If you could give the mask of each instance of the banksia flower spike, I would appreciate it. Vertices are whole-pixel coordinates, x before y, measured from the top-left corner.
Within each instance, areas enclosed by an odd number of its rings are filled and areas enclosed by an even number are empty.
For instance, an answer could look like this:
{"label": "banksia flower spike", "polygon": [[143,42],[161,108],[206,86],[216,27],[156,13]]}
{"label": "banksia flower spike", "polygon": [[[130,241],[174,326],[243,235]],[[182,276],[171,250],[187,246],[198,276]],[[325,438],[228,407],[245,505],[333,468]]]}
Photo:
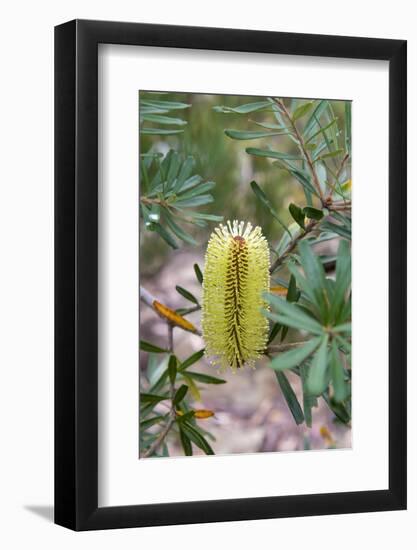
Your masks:
{"label": "banksia flower spike", "polygon": [[202,318],[203,337],[206,345],[206,354],[213,364],[219,364],[222,368],[231,367],[233,371],[245,365],[254,366],[255,360],[264,353],[268,336],[268,320],[261,314],[261,309],[268,309],[268,304],[263,298],[263,293],[269,291],[269,247],[260,227],[253,228],[250,223],[234,221],[227,222],[227,226],[221,225],[211,234],[206,253],[203,283]]}

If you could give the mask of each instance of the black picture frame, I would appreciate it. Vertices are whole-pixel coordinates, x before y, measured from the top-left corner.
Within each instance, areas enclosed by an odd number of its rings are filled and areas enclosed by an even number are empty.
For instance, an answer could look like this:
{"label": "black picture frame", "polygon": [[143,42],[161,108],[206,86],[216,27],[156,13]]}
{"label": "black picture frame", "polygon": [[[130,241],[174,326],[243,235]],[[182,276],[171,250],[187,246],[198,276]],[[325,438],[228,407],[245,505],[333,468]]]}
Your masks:
{"label": "black picture frame", "polygon": [[[406,509],[406,195],[406,41],[228,29],[187,27],[98,21],[75,20],[55,27],[55,345],[55,523],[76,530],[86,530],[257,519]],[[379,60],[389,61],[389,476],[389,488],[385,490],[254,498],[112,507],[98,507],[98,313],[98,45],[107,43],[212,50]]]}

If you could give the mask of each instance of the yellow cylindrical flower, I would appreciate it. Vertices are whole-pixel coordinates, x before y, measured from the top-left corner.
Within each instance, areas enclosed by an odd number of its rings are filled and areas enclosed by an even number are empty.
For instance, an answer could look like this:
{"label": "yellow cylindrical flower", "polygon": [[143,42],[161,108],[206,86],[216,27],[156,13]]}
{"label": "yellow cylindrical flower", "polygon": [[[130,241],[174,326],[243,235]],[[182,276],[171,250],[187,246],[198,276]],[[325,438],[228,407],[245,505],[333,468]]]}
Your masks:
{"label": "yellow cylindrical flower", "polygon": [[268,304],[261,295],[269,290],[270,283],[269,270],[269,250],[267,242],[260,227],[254,227],[249,223],[234,221],[227,223],[227,227],[221,224],[211,235],[206,252],[203,283],[202,320],[203,337],[206,345],[206,355],[213,364],[218,364],[223,367],[231,367],[233,371],[245,365],[252,366],[265,350],[268,336],[268,322],[261,312],[261,309],[268,309]]}

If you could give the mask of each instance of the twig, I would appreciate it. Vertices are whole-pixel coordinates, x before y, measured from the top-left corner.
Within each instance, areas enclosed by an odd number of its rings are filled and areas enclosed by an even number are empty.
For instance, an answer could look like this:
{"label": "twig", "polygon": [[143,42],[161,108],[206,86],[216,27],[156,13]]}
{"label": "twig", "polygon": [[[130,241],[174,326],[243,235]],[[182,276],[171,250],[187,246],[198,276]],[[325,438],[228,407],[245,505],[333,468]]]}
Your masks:
{"label": "twig", "polygon": [[298,342],[295,342],[276,345],[269,345],[266,351],[268,353],[272,353],[283,352],[294,349],[303,345],[308,341],[302,341]]}
{"label": "twig", "polygon": [[346,153],[343,158],[341,162],[340,166],[336,173],[336,179],[338,180],[340,176],[345,164],[349,158],[349,153],[346,152]]}
{"label": "twig", "polygon": [[[344,167],[348,159],[350,158],[349,153],[346,152],[336,173],[333,172],[324,161],[322,161],[326,169],[332,176],[335,181],[333,185],[328,182],[330,189],[326,197],[325,196],[325,201],[326,205],[332,205],[332,193],[336,192],[337,194],[341,195],[344,203],[351,202],[347,201],[342,191],[342,187],[340,183],[339,178]],[[340,191],[336,189],[336,185],[340,186]]]}
{"label": "twig", "polygon": [[197,311],[201,310],[201,305],[195,305],[195,306],[188,308],[182,311],[181,314],[183,316],[188,315]]}
{"label": "twig", "polygon": [[320,184],[319,179],[312,160],[310,155],[305,145],[304,140],[290,114],[282,100],[274,98],[274,100],[288,120],[292,127],[299,146],[299,148],[305,158],[313,179],[314,185],[316,189],[321,201],[324,206],[325,200]]}
{"label": "twig", "polygon": [[164,429],[161,431],[158,437],[147,450],[143,455],[143,458],[146,458],[150,456],[158,449],[165,439],[172,427],[176,419],[171,416],[170,416],[169,420],[166,425]]}
{"label": "twig", "polygon": [[316,220],[311,220],[305,227],[304,233],[301,233],[290,242],[287,247],[284,251],[274,262],[270,268],[270,272],[271,274],[281,265],[284,260],[288,255],[290,253],[294,250],[298,243],[300,241],[315,228],[318,223]]}
{"label": "twig", "polygon": [[[176,417],[176,413],[175,408],[173,402],[175,394],[175,385],[170,380],[170,391],[171,405],[169,413],[169,419],[166,425],[160,433],[156,440],[152,444],[143,455],[143,458],[146,458],[152,455],[160,446],[164,441],[170,431],[172,427],[175,422]],[[173,338],[173,331],[174,327],[171,323],[167,323],[168,331],[168,345],[167,349],[171,352],[173,352],[174,343]]]}
{"label": "twig", "polygon": [[351,205],[350,203],[345,205],[343,204],[339,204],[335,205],[335,204],[328,205],[328,207],[327,207],[329,211],[340,211],[351,210]]}

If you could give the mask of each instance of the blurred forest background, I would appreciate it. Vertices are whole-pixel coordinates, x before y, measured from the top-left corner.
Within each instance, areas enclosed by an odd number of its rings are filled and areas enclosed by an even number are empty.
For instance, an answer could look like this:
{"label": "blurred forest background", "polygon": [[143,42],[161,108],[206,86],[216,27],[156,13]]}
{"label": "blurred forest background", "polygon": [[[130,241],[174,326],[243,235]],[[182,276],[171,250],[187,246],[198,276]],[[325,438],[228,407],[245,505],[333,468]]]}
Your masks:
{"label": "blurred forest background", "polygon": [[[288,225],[292,222],[288,209],[290,203],[299,204],[305,202],[303,189],[294,180],[289,172],[273,165],[272,160],[247,154],[244,147],[271,147],[275,150],[297,153],[297,146],[286,136],[277,136],[248,141],[230,139],[225,133],[225,128],[261,130],[255,123],[267,123],[271,116],[261,111],[246,115],[218,112],[212,107],[219,106],[231,107],[265,100],[259,97],[177,93],[152,94],[156,100],[179,102],[192,105],[178,113],[187,123],[182,133],[171,135],[140,134],[140,153],[165,153],[172,149],[196,159],[195,173],[217,184],[212,191],[213,201],[198,210],[224,217],[224,221],[235,219],[249,221],[255,226],[260,225],[270,245],[275,248],[283,234],[283,229],[255,197],[249,183],[254,179],[271,201],[280,218]],[[200,422],[199,426],[212,434],[208,439],[216,454],[245,453],[336,448],[351,447],[351,426],[339,422],[322,398],[313,412],[312,428],[308,428],[305,423],[297,425],[282,394],[273,370],[265,366],[266,360],[259,361],[255,369],[244,369],[235,374],[230,371],[218,373],[203,357],[193,369],[199,372],[218,376],[228,382],[224,384],[209,384],[202,386],[189,397],[192,408],[212,410],[215,415]],[[140,284],[161,302],[173,309],[189,307],[190,303],[175,289],[177,285],[187,289],[200,301],[202,288],[196,278],[193,267],[196,262],[203,271],[205,251],[212,229],[219,224],[211,221],[207,229],[187,224],[187,231],[198,243],[198,247],[181,243],[180,249],[174,251],[156,232],[146,231],[142,224],[140,235]],[[152,309],[140,304],[140,338],[164,347],[167,341],[167,325]],[[167,367],[168,356],[140,351],[140,391],[147,391]],[[176,355],[183,359],[204,347],[201,337],[175,328],[174,343]],[[345,107],[343,101],[331,101],[339,129],[344,130]],[[184,455],[177,437],[167,437],[166,442],[169,456]],[[321,254],[331,257],[337,253],[337,240],[319,244]],[[287,377],[301,402],[302,394],[299,378],[290,372]],[[201,311],[186,316],[199,328]],[[286,339],[290,342],[298,336],[291,328]],[[164,413],[164,404],[160,403],[156,409]],[[204,453],[196,448],[195,455]]]}

